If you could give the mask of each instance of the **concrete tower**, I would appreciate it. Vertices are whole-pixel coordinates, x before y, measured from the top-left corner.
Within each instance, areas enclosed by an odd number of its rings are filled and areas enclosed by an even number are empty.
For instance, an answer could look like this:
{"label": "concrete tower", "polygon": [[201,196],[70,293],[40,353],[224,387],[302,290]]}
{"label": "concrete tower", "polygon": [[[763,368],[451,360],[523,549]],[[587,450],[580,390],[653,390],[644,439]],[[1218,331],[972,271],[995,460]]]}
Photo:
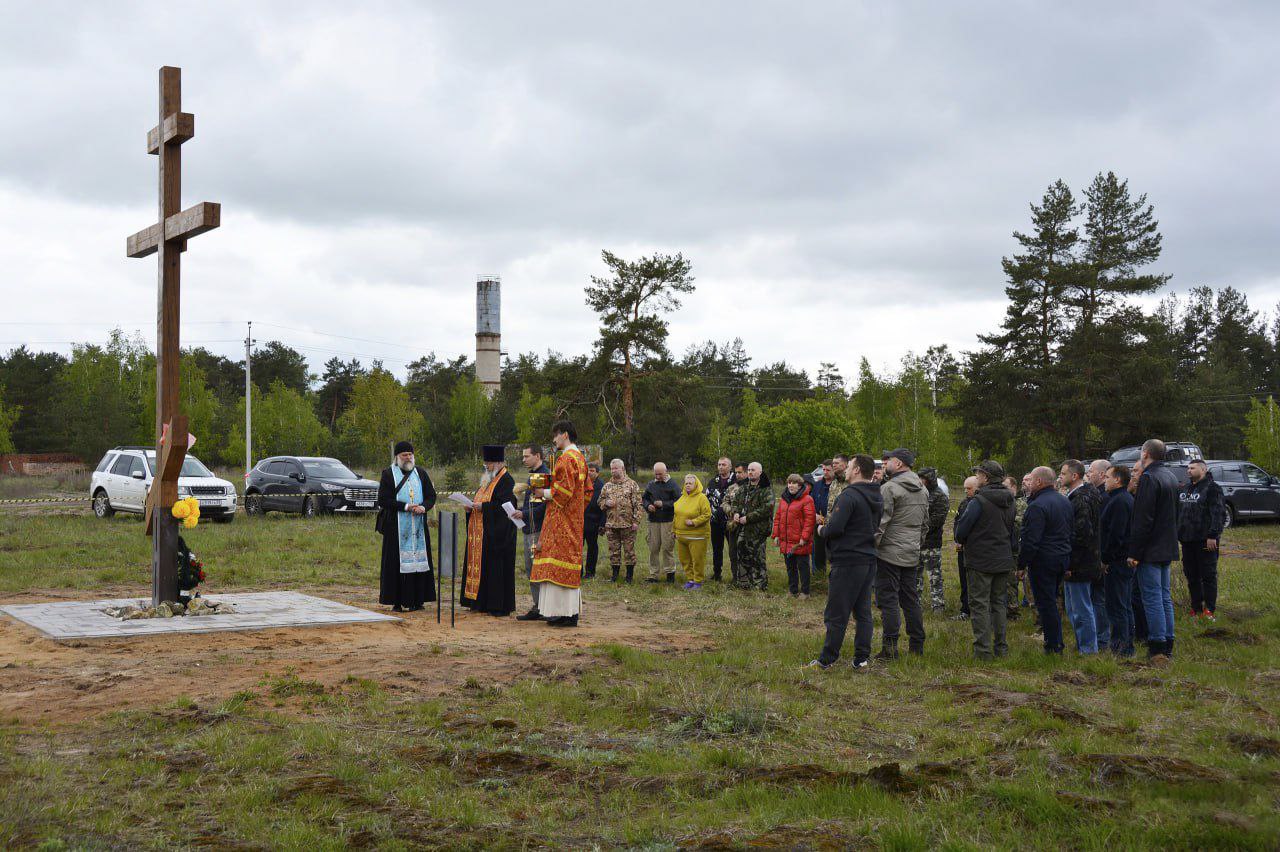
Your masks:
{"label": "concrete tower", "polygon": [[501,363],[500,304],[500,276],[486,275],[477,277],[476,294],[477,319],[475,368],[477,379],[491,398],[500,390]]}

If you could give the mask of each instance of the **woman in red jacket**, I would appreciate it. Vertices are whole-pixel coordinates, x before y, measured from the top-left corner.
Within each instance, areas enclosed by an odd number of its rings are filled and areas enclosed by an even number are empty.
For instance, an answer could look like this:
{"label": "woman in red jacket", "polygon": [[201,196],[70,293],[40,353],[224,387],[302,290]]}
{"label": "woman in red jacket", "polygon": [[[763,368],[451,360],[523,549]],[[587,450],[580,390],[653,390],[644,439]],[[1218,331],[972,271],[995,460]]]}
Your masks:
{"label": "woman in red jacket", "polygon": [[804,599],[808,598],[810,590],[810,557],[815,526],[815,505],[809,494],[809,489],[801,476],[793,473],[788,478],[775,514],[772,537],[776,541],[783,556],[787,569],[789,590],[792,595]]}

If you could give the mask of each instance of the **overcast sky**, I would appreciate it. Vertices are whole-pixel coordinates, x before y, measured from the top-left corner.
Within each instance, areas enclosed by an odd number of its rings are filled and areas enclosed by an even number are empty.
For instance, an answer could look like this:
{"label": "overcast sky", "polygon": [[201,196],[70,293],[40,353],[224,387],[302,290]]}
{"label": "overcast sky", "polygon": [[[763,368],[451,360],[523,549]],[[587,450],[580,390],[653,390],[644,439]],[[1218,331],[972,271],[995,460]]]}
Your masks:
{"label": "overcast sky", "polygon": [[156,159],[145,153],[145,133],[157,120],[157,67],[183,67],[183,109],[196,115],[196,138],[184,145],[184,203],[222,202],[222,228],[193,240],[183,259],[183,341],[239,357],[245,320],[255,319],[258,340],[277,338],[305,352],[317,372],[331,353],[383,358],[393,371],[428,349],[446,357],[474,353],[474,280],[482,272],[502,275],[505,350],[587,352],[598,328],[581,294],[605,247],[624,256],[682,251],[692,262],[698,290],[671,319],[671,348],[741,335],[757,366],[783,358],[814,373],[820,361],[833,359],[849,379],[863,355],[881,368],[937,342],[965,350],[1003,317],[1002,257],[1048,184],[1061,176],[1079,193],[1096,172],[1113,170],[1154,203],[1166,250],[1155,271],[1172,274],[1171,293],[1201,284],[1234,285],[1267,310],[1280,299],[1280,174],[1275,155],[1280,124],[1280,3],[837,2],[509,3],[4,3],[0,21],[0,352],[20,343],[68,352],[70,340],[102,341],[114,323],[154,341],[155,259],[127,260],[124,237],[156,220]]}

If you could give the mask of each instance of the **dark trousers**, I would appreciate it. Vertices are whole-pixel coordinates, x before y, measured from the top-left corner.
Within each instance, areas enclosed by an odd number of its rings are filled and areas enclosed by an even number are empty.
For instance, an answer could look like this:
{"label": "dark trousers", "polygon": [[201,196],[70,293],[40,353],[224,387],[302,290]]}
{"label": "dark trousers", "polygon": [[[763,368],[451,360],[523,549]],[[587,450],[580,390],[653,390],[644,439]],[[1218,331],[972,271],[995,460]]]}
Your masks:
{"label": "dark trousers", "polygon": [[960,610],[962,614],[969,615],[970,611],[968,595],[968,581],[965,558],[965,554],[963,550],[957,551],[957,563],[960,581]]}
{"label": "dark trousers", "polygon": [[875,602],[881,613],[883,648],[890,652],[896,652],[902,621],[904,617],[910,650],[922,650],[925,639],[923,616],[918,590],[919,564],[901,567],[878,559],[875,583]]}
{"label": "dark trousers", "polygon": [[872,612],[872,591],[877,572],[877,563],[871,556],[845,562],[832,563],[829,577],[827,602],[824,614],[826,633],[824,645],[819,660],[825,664],[832,664],[839,659],[851,614],[855,620],[854,662],[862,662],[870,658],[874,624]]}
{"label": "dark trousers", "polygon": [[722,522],[718,523],[714,522],[710,524],[712,552],[712,571],[714,579],[718,580],[722,579],[722,569],[725,549],[726,525]]}
{"label": "dark trousers", "polygon": [[810,558],[812,567],[812,572],[814,577],[821,577],[826,572],[827,562],[825,539],[819,536],[815,536],[812,545],[812,554]]}
{"label": "dark trousers", "polygon": [[1204,541],[1181,542],[1183,568],[1188,584],[1192,610],[1198,613],[1206,610],[1212,614],[1216,609],[1218,578],[1218,550],[1206,550]]}
{"label": "dark trousers", "polygon": [[801,555],[789,554],[784,556],[788,579],[789,592],[793,595],[800,593],[809,594],[811,582],[810,571],[810,555]]}
{"label": "dark trousers", "polygon": [[1106,610],[1110,626],[1110,648],[1113,654],[1120,656],[1134,656],[1134,621],[1132,604],[1135,572],[1123,559],[1107,566],[1107,572],[1104,578],[1106,601]]}
{"label": "dark trousers", "polygon": [[1058,589],[1063,579],[1070,555],[1055,558],[1041,557],[1033,562],[1028,573],[1030,577],[1036,608],[1039,615],[1044,638],[1044,649],[1046,653],[1060,653],[1064,650],[1061,615],[1058,606]]}
{"label": "dark trousers", "polygon": [[599,528],[584,528],[584,540],[586,548],[586,554],[584,564],[584,576],[588,578],[595,576],[599,552],[598,540],[599,532]]}
{"label": "dark trousers", "polygon": [[725,538],[727,546],[728,556],[731,577],[735,579],[738,577],[737,562],[737,543],[741,528],[735,527],[731,529],[726,528]]}
{"label": "dark trousers", "polygon": [[1109,647],[1111,631],[1111,626],[1109,614],[1107,607],[1107,596],[1104,578],[1101,577],[1091,582],[1091,600],[1095,614],[1095,618],[1098,647],[1100,651]]}

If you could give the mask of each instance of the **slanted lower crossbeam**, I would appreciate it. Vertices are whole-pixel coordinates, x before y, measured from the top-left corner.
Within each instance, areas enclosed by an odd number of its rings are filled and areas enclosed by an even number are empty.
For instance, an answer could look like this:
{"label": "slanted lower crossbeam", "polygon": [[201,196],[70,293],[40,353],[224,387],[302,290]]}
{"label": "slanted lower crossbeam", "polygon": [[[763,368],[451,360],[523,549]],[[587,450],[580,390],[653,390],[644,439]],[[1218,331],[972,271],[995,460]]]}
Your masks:
{"label": "slanted lower crossbeam", "polygon": [[127,238],[127,256],[131,258],[145,257],[156,252],[161,241],[182,240],[180,250],[185,250],[185,243],[187,239],[217,228],[220,224],[220,204],[211,202],[203,202],[166,218],[162,236],[159,222],[132,235]]}

